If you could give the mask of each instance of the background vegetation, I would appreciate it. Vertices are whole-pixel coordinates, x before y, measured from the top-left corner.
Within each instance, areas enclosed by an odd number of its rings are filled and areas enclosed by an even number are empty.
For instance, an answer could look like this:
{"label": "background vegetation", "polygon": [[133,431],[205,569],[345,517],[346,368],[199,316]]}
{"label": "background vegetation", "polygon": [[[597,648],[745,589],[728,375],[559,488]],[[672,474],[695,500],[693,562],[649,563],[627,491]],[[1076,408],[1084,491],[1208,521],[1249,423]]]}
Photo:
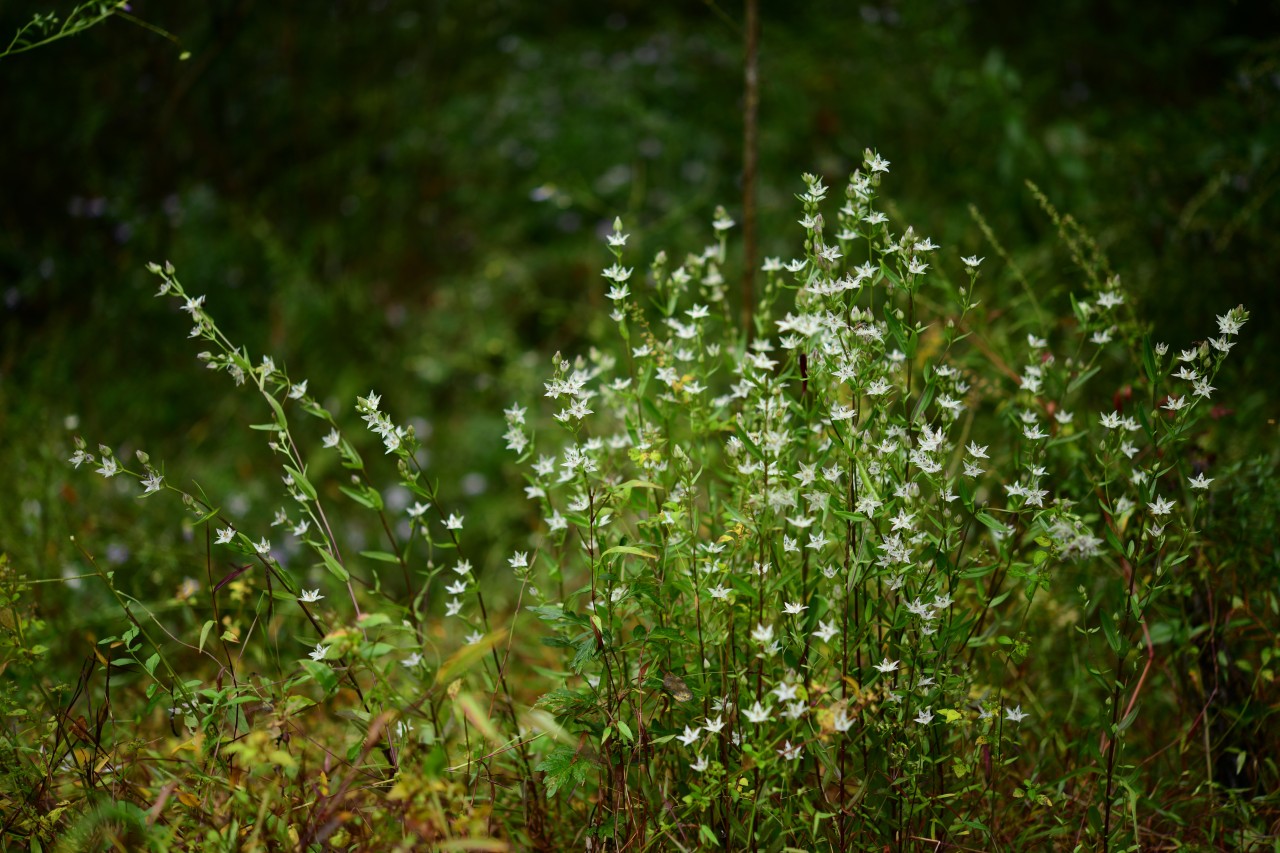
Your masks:
{"label": "background vegetation", "polygon": [[[224,392],[190,357],[175,307],[156,299],[145,261],[172,259],[191,292],[206,293],[225,332],[311,380],[313,392],[335,413],[372,387],[395,390],[396,420],[416,423],[430,455],[429,472],[467,512],[480,563],[501,562],[527,535],[523,494],[504,448],[502,409],[539,386],[554,351],[582,351],[606,323],[602,238],[618,213],[635,233],[634,256],[700,243],[716,203],[735,211],[740,192],[742,16],[737,6],[707,3],[369,2],[159,4],[138,0],[130,14],[163,32],[117,16],[73,38],[0,60],[0,496],[0,551],[8,555],[7,577],[33,579],[3,625],[28,629],[0,658],[6,702],[20,710],[51,685],[76,685],[98,638],[119,630],[119,612],[89,571],[71,537],[115,570],[132,595],[161,607],[182,608],[185,578],[202,578],[203,548],[177,505],[137,506],[133,489],[75,474],[65,463],[77,433],[165,461],[167,476],[225,497],[240,515],[269,519],[277,499],[258,476],[270,453],[243,424],[263,420],[260,400]],[[895,214],[953,252],[994,256],[968,211],[976,206],[1009,253],[1008,263],[989,260],[988,285],[1014,299],[1022,275],[1047,302],[1079,277],[1024,182],[1029,179],[1095,235],[1161,338],[1182,342],[1204,334],[1209,313],[1243,302],[1254,317],[1228,368],[1233,392],[1201,449],[1226,476],[1213,539],[1222,573],[1212,639],[1189,651],[1222,661],[1224,713],[1213,729],[1224,765],[1274,767],[1276,738],[1261,736],[1277,698],[1270,662],[1276,642],[1275,374],[1276,250],[1280,203],[1280,14],[1273,3],[1112,4],[1079,0],[1029,6],[1004,0],[854,3],[767,3],[762,23],[760,212],[767,255],[794,216],[795,174],[818,171],[838,186],[871,146],[893,160]],[[0,33],[12,33],[49,4],[21,2],[0,7]],[[1189,594],[1192,624],[1214,606]]]}

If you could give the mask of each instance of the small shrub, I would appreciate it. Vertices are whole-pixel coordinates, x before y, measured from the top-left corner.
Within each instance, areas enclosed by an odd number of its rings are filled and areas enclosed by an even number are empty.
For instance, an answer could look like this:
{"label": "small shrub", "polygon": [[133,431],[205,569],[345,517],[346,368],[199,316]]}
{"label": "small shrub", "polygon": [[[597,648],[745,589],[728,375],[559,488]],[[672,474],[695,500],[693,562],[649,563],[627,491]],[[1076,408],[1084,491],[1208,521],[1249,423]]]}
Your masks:
{"label": "small shrub", "polygon": [[[769,260],[750,329],[738,328],[730,303],[732,219],[717,210],[711,246],[680,260],[661,252],[638,274],[620,220],[607,240],[614,259],[603,273],[617,337],[576,358],[555,357],[543,390],[515,389],[506,438],[525,479],[531,519],[504,565],[484,565],[466,534],[465,513],[424,470],[420,437],[372,392],[354,405],[384,458],[365,462],[363,433],[320,404],[306,381],[230,342],[168,264],[150,268],[190,315],[204,365],[261,394],[271,414],[257,429],[277,456],[285,501],[273,520],[232,518],[212,497],[181,488],[144,454],[129,462],[79,440],[71,462],[180,496],[205,544],[210,611],[183,641],[100,569],[130,626],[99,643],[110,665],[148,683],[139,724],[168,713],[181,763],[119,771],[136,785],[187,793],[170,825],[216,834],[233,819],[261,845],[509,844],[522,849],[779,849],[1147,847],[1166,826],[1166,799],[1195,795],[1214,821],[1179,829],[1186,836],[1250,823],[1248,806],[1224,804],[1188,746],[1193,720],[1169,727],[1178,698],[1156,688],[1158,634],[1153,619],[1201,565],[1201,519],[1219,476],[1193,453],[1225,359],[1248,315],[1242,307],[1224,313],[1202,343],[1161,343],[1142,326],[1116,274],[1082,228],[1040,198],[1071,252],[1083,283],[1062,317],[1048,304],[1007,316],[982,281],[983,258],[953,258],[909,227],[896,231],[880,191],[890,164],[871,151],[838,200],[817,177],[805,175],[797,257]],[[369,514],[384,541],[349,545],[347,513]],[[347,472],[340,480],[312,476],[329,455]],[[385,484],[389,473],[410,501],[393,511]],[[271,674],[246,671],[246,652]]]}

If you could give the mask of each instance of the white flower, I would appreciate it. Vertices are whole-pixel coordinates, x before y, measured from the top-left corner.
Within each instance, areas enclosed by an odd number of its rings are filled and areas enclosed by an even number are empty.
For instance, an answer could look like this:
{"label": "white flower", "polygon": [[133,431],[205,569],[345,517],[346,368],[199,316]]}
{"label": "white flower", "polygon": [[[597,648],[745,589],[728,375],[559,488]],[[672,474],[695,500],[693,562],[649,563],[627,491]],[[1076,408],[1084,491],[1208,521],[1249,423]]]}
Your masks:
{"label": "white flower", "polygon": [[784,614],[789,615],[801,615],[804,611],[808,609],[808,605],[803,605],[797,602],[788,602],[784,604]]}
{"label": "white flower", "polygon": [[119,473],[121,469],[114,457],[104,457],[102,460],[102,466],[95,470],[105,478],[109,478]]}
{"label": "white flower", "polygon": [[1024,428],[1023,433],[1026,438],[1030,440],[1039,440],[1047,437],[1047,433],[1044,433],[1038,424],[1033,426]]}
{"label": "white flower", "polygon": [[867,387],[866,393],[871,396],[879,396],[889,391],[891,387],[889,383],[883,379],[877,379]]}
{"label": "white flower", "polygon": [[508,559],[509,566],[514,569],[527,567],[528,565],[527,552],[514,552],[513,556]]}
{"label": "white flower", "polygon": [[302,519],[292,527],[291,532],[295,537],[301,537],[305,535],[309,529],[310,521],[306,519]]}
{"label": "white flower", "polygon": [[797,685],[783,681],[775,686],[770,692],[774,694],[778,701],[783,703],[788,702],[796,698],[797,694]]}
{"label": "white flower", "polygon": [[609,268],[603,271],[602,275],[607,278],[620,284],[626,282],[632,274],[633,270],[629,268],[624,268],[616,263]]}
{"label": "white flower", "polygon": [[479,643],[484,639],[484,635],[478,631],[474,631],[465,638],[465,642],[469,645],[473,645]]}
{"label": "white flower", "polygon": [[1188,479],[1190,487],[1194,489],[1207,489],[1210,483],[1213,482],[1213,478],[1206,478],[1203,472],[1196,477]]}
{"label": "white flower", "polygon": [[149,494],[160,490],[163,477],[153,470],[149,473],[148,477],[144,478],[140,483],[144,488],[144,494]]}
{"label": "white flower", "polygon": [[415,652],[400,662],[405,668],[413,668],[419,665],[422,661],[421,653]]}
{"label": "white flower", "polygon": [[319,589],[312,590],[303,589],[301,597],[297,601],[304,603],[312,603],[320,600],[324,598]]}
{"label": "white flower", "polygon": [[834,715],[832,721],[832,725],[835,730],[841,732],[847,732],[854,722],[854,718],[847,713],[846,709],[842,709]]}
{"label": "white flower", "polygon": [[461,530],[463,526],[463,518],[465,517],[455,514],[450,514],[445,524],[446,528],[450,530]]}
{"label": "white flower", "polygon": [[771,642],[773,638],[773,627],[761,623],[751,632],[751,638],[756,641],[762,644],[767,644]]}
{"label": "white flower", "polygon": [[750,723],[760,724],[772,720],[771,709],[765,709],[757,699],[752,708],[743,710],[743,714]]}
{"label": "white flower", "polygon": [[1243,324],[1232,316],[1231,312],[1225,315],[1217,316],[1217,321],[1221,335],[1234,335],[1238,333]]}
{"label": "white flower", "polygon": [[690,768],[696,772],[701,773],[705,771],[709,766],[708,761],[705,756],[699,756],[697,760],[690,764]]}
{"label": "white flower", "polygon": [[722,730],[725,724],[721,715],[713,720],[706,717],[704,729],[710,734],[719,734]]}
{"label": "white flower", "polygon": [[450,616],[459,615],[463,605],[461,598],[453,598],[446,604],[446,617]]}
{"label": "white flower", "polygon": [[228,526],[228,527],[219,529],[215,540],[216,544],[228,544],[236,537],[236,530],[232,527]]}
{"label": "white flower", "polygon": [[888,173],[890,162],[886,160],[877,153],[866,157],[865,162],[868,169],[872,172],[879,172]]}
{"label": "white flower", "polygon": [[270,541],[263,537],[253,546],[259,555],[268,555],[272,547]]}
{"label": "white flower", "polygon": [[336,429],[336,428],[330,430],[328,434],[323,438],[322,443],[325,448],[335,448],[340,442],[340,435]]}
{"label": "white flower", "polygon": [[970,268],[977,268],[985,258],[979,258],[976,256],[968,256],[961,259],[963,264]]}
{"label": "white flower", "polygon": [[1156,516],[1162,516],[1168,514],[1172,509],[1174,505],[1174,501],[1161,498],[1156,498],[1156,500],[1147,504],[1151,513]]}
{"label": "white flower", "polygon": [[313,650],[309,655],[313,661],[318,661],[322,660],[326,657],[328,649],[322,644],[317,644]]}
{"label": "white flower", "polygon": [[1020,705],[1013,708],[1006,708],[1005,713],[1006,719],[1012,722],[1019,723],[1029,715],[1028,713],[1022,711]]}
{"label": "white flower", "polygon": [[881,664],[876,665],[873,667],[882,673],[886,674],[897,670],[901,661],[890,661],[886,656]]}
{"label": "white flower", "polygon": [[926,708],[918,714],[914,721],[923,725],[931,722],[934,716],[930,708]]}
{"label": "white flower", "polygon": [[824,642],[830,643],[831,641],[839,632],[832,619],[830,622],[820,621],[818,630],[814,631],[813,635],[817,637]]}
{"label": "white flower", "polygon": [[855,508],[858,513],[870,517],[874,516],[876,509],[882,506],[882,502],[870,496],[865,496],[859,500]]}
{"label": "white flower", "polygon": [[785,760],[795,760],[800,757],[803,747],[799,744],[793,746],[788,739],[782,748],[777,749],[778,754]]}
{"label": "white flower", "polygon": [[300,399],[306,394],[307,386],[307,380],[303,380],[302,382],[292,385],[288,395],[290,399]]}
{"label": "white flower", "polygon": [[685,746],[690,746],[699,739],[700,728],[694,728],[686,725],[683,734],[677,736],[677,739],[681,741]]}

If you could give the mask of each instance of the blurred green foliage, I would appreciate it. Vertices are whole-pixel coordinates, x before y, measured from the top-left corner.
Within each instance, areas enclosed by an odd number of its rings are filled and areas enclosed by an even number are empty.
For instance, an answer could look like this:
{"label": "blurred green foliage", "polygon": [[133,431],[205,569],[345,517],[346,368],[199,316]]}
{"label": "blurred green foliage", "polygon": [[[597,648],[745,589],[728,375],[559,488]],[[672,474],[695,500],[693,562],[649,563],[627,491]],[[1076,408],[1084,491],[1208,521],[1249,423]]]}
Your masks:
{"label": "blurred green foliage", "polygon": [[[144,261],[171,258],[235,340],[276,358],[334,410],[349,413],[356,394],[376,387],[397,419],[420,419],[445,494],[475,497],[469,518],[497,554],[523,534],[524,502],[505,472],[500,408],[538,386],[553,351],[579,352],[603,318],[601,231],[620,213],[649,246],[695,245],[716,202],[736,208],[741,157],[741,9],[720,3],[345,2],[258,4],[235,0],[179,5],[138,1],[131,15],[175,35],[177,42],[119,17],[71,40],[0,61],[2,348],[0,352],[0,456],[6,512],[0,514],[0,544],[23,574],[49,578],[83,569],[68,533],[136,579],[139,594],[167,597],[193,570],[180,508],[136,500],[65,466],[72,434],[150,453],[173,479],[199,482],[215,500],[265,524],[278,501],[252,473],[268,456],[258,436],[236,425],[262,419],[255,400],[200,372],[183,317],[152,296]],[[1247,302],[1257,321],[1240,345],[1251,371],[1264,377],[1277,363],[1268,346],[1276,304],[1273,234],[1280,219],[1280,45],[1274,6],[1192,3],[1171,10],[1077,1],[1031,7],[1006,1],[766,4],[762,26],[761,233],[786,235],[798,170],[817,170],[838,182],[871,145],[892,160],[896,193],[914,206],[899,213],[948,249],[990,255],[966,208],[976,204],[1038,289],[1058,294],[1075,274],[1023,182],[1030,179],[1096,234],[1162,337],[1183,343],[1209,333],[1208,312]],[[1274,402],[1245,396],[1229,428],[1238,455],[1272,441]],[[14,31],[48,4],[23,2],[0,9],[0,32]],[[42,603],[53,618],[74,599],[48,594]]]}

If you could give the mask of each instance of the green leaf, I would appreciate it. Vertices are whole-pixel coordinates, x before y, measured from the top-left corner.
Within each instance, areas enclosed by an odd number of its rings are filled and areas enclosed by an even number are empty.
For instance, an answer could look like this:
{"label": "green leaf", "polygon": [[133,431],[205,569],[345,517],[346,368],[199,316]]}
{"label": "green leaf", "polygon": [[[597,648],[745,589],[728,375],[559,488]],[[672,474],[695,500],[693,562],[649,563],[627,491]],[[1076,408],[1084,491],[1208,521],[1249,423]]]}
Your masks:
{"label": "green leaf", "polygon": [[1124,555],[1124,548],[1115,532],[1109,524],[1104,527],[1104,537],[1110,546],[1115,550],[1117,554]]}
{"label": "green leaf", "polygon": [[452,655],[440,668],[436,674],[435,681],[436,685],[445,685],[455,678],[489,653],[492,648],[503,640],[507,633],[505,629],[497,629],[484,636],[479,642],[467,644]]}
{"label": "green leaf", "polygon": [[1100,610],[1100,616],[1102,628],[1107,641],[1113,652],[1119,653],[1120,647],[1120,638],[1117,629],[1110,613],[1105,610]]}
{"label": "green leaf", "polygon": [[1007,526],[1000,522],[988,513],[984,511],[980,511],[974,515],[978,521],[998,534],[1004,535],[1009,532]]}
{"label": "green leaf", "polygon": [[684,638],[683,633],[678,629],[667,627],[658,627],[649,632],[647,639],[651,642],[656,640],[681,642]]}
{"label": "green leaf", "polygon": [[556,746],[534,769],[543,773],[548,796],[554,796],[562,788],[574,786],[583,782],[591,771],[591,763],[581,759],[576,748],[564,744]]}
{"label": "green leaf", "polygon": [[1101,367],[1093,367],[1071,380],[1067,387],[1067,394],[1072,394],[1085,384],[1088,380],[1100,371]]}
{"label": "green leaf", "polygon": [[936,390],[935,385],[935,381],[931,378],[926,384],[912,412],[910,420],[914,422],[920,419],[920,418],[927,409],[933,398]]}
{"label": "green leaf", "polygon": [[265,397],[275,413],[279,425],[283,430],[287,422],[283,409],[279,403],[272,394],[264,392]]}
{"label": "green leaf", "polygon": [[651,560],[657,560],[658,556],[633,546],[619,545],[608,549],[601,554],[601,558],[616,554],[628,554],[637,556]]}
{"label": "green leaf", "polygon": [[632,479],[614,487],[618,489],[624,489],[635,488],[661,490],[664,487],[653,482],[637,479]]}
{"label": "green leaf", "polygon": [[288,465],[282,466],[292,478],[296,486],[312,501],[316,500],[317,496],[317,492],[304,473]]}
{"label": "green leaf", "polygon": [[336,577],[342,582],[346,582],[350,579],[350,574],[343,565],[326,550],[322,549],[317,549],[320,555],[326,568]]}
{"label": "green leaf", "polygon": [[203,652],[204,647],[208,636],[215,624],[214,620],[207,620],[204,624],[201,630],[198,646],[199,651]]}
{"label": "green leaf", "polygon": [[399,557],[395,554],[383,551],[360,551],[360,556],[373,560],[391,563],[399,563]]}
{"label": "green leaf", "polygon": [[378,492],[368,487],[354,488],[346,486],[339,486],[340,491],[358,503],[367,508],[377,511],[381,511],[383,507],[381,497]]}
{"label": "green leaf", "polygon": [[618,729],[623,738],[629,742],[634,742],[635,737],[630,727],[625,721],[619,720],[617,724]]}

